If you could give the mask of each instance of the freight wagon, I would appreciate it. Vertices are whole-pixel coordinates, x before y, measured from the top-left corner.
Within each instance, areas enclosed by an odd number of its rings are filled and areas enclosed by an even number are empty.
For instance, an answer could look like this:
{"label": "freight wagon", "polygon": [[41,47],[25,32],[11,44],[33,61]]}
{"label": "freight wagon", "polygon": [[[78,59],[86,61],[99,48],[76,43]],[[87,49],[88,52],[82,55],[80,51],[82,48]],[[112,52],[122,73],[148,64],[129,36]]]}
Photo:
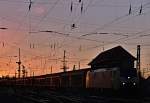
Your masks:
{"label": "freight wagon", "polygon": [[115,67],[116,68],[102,68],[94,70],[91,70],[90,68],[78,70],[65,72],[51,74],[43,75],[39,76],[31,77],[17,79],[12,79],[6,80],[8,79],[0,80],[0,84],[6,85],[10,85],[26,87],[33,87],[42,88],[40,87],[52,88],[67,89],[71,88],[82,89],[110,89],[117,90],[121,88],[131,88],[129,87],[135,88],[137,85],[137,77],[135,76],[130,75],[127,77],[123,77],[120,75],[119,68]]}

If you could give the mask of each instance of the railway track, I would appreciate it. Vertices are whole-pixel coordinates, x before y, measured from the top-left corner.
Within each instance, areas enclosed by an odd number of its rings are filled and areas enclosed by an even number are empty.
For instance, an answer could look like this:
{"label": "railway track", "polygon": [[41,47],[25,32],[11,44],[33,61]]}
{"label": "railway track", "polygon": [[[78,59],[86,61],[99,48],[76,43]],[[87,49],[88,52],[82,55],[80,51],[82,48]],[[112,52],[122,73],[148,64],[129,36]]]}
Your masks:
{"label": "railway track", "polygon": [[44,95],[48,97],[51,97],[57,100],[62,101],[58,103],[83,103],[79,100],[81,99],[71,98],[68,96],[63,95],[65,94],[58,93],[54,91],[48,91],[50,92],[45,91],[47,92],[42,92],[41,95]]}
{"label": "railway track", "polygon": [[22,91],[24,92],[20,91],[18,91],[15,93],[15,97],[16,96],[20,98],[20,100],[26,101],[30,101],[32,103],[82,103],[74,99],[72,99],[68,97],[55,93],[48,93],[50,92],[44,93],[42,90],[39,94],[39,92],[31,91]]}
{"label": "railway track", "polygon": [[20,101],[22,102],[20,103],[150,103],[150,99],[149,97],[140,99],[138,98],[123,98],[111,97],[97,96],[81,95],[74,94],[70,93],[71,94],[57,92],[55,91],[42,90],[40,91],[41,90],[36,91],[32,90],[18,90],[17,92],[16,90],[15,96],[19,97],[21,101],[22,100],[25,102]]}
{"label": "railway track", "polygon": [[97,96],[87,96],[83,95],[85,96],[71,94],[66,96],[64,93],[64,96],[61,96],[65,98],[67,97],[67,98],[72,100],[73,101],[77,102],[78,103],[150,103],[150,99],[148,98],[144,99],[146,98],[141,99],[137,98],[139,99],[135,98],[126,98],[112,97]]}

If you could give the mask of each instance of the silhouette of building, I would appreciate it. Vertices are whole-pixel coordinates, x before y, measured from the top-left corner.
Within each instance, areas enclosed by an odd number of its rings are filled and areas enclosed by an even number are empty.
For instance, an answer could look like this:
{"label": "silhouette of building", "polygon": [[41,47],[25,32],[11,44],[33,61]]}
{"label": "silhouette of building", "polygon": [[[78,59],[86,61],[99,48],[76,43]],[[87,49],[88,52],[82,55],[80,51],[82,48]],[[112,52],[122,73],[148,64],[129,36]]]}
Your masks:
{"label": "silhouette of building", "polygon": [[106,68],[110,68],[110,69],[115,67],[119,68],[120,74],[120,76],[126,77],[133,76],[133,77],[137,75],[136,68],[135,70],[134,65],[136,58],[133,56],[123,48],[120,46],[116,46],[118,47],[115,47],[106,51],[105,51],[101,53],[92,60],[88,65],[92,66],[91,67],[91,70]]}

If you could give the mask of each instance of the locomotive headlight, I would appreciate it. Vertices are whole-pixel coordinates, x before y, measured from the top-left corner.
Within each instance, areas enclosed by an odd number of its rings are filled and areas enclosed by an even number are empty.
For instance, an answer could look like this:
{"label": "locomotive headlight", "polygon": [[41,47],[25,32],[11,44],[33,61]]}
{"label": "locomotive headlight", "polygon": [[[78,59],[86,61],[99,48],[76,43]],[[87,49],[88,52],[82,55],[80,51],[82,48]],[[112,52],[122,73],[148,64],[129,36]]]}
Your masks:
{"label": "locomotive headlight", "polygon": [[136,85],[136,83],[133,83],[133,85]]}
{"label": "locomotive headlight", "polygon": [[130,79],[130,77],[127,78]]}
{"label": "locomotive headlight", "polygon": [[124,85],[125,85],[125,82],[121,83]]}

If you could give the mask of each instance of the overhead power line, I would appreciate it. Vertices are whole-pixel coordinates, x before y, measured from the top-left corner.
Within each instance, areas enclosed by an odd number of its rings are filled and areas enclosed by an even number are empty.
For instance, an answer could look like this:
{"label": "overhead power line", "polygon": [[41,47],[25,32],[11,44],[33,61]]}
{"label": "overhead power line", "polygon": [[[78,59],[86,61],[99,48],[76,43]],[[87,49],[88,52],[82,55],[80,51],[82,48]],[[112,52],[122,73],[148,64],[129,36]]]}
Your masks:
{"label": "overhead power line", "polygon": [[[58,35],[65,36],[71,38],[77,39],[90,41],[97,42],[102,42],[98,40],[89,39],[81,37],[73,36],[70,34],[63,33],[55,31],[47,30],[44,31],[38,31],[40,32],[53,33],[60,34]],[[37,31],[37,33],[38,33],[38,32]]]}
{"label": "overhead power line", "polygon": [[[129,13],[126,14],[116,18],[113,20],[105,24],[100,27],[97,28],[90,33],[85,35],[86,34],[80,35],[83,36],[88,36],[92,34],[93,35],[92,33],[98,31],[98,30],[102,30],[107,27],[108,27],[113,24],[120,20],[121,20],[126,17],[128,17],[131,13],[131,6],[130,4]],[[132,13],[139,11],[140,8],[141,10],[141,6],[138,8],[132,9]],[[142,5],[142,9],[143,11],[143,7],[144,7],[150,4],[150,2],[146,3]],[[137,16],[137,15],[136,14],[136,16]]]}

